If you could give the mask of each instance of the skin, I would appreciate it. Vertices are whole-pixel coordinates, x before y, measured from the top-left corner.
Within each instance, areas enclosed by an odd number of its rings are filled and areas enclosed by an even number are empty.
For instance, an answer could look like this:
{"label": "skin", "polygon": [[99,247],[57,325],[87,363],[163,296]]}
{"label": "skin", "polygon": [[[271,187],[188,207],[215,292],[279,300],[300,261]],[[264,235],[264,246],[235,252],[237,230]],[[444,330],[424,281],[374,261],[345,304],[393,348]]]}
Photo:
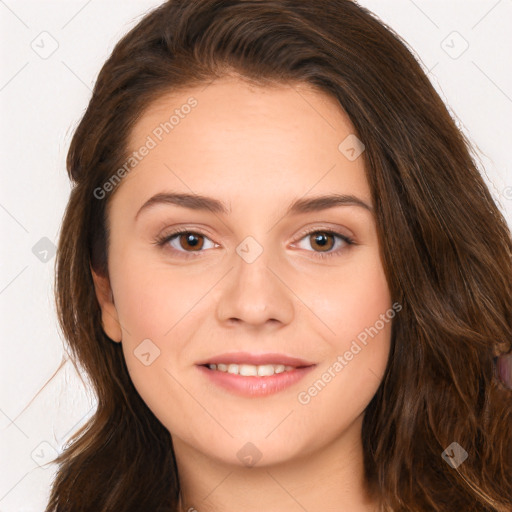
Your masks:
{"label": "skin", "polygon": [[[141,397],[172,435],[179,472],[184,510],[213,511],[376,511],[376,503],[367,495],[364,485],[361,432],[364,411],[381,382],[389,355],[391,326],[390,320],[307,405],[299,402],[298,395],[319,379],[365,328],[370,327],[393,306],[380,257],[374,216],[371,211],[356,205],[341,205],[321,211],[285,216],[286,207],[295,199],[331,194],[351,194],[372,205],[362,157],[350,161],[337,147],[355,128],[333,98],[303,85],[255,88],[235,77],[225,77],[206,86],[164,96],[151,106],[133,128],[129,149],[140,149],[154,129],[192,96],[199,102],[121,182],[109,204],[108,220],[111,231],[108,279],[93,274],[104,330],[114,342],[121,342],[131,378]],[[312,372],[292,387],[266,397],[242,397],[211,384],[195,364],[217,354],[236,351],[281,353],[318,363]],[[228,214],[194,210],[171,204],[159,204],[135,214],[151,196],[166,191],[200,194],[226,202]],[[158,235],[169,233],[170,228],[182,228],[197,234],[198,250],[179,237],[161,247],[152,243]],[[235,249],[248,236],[253,237],[264,251],[250,264]],[[145,366],[133,351],[147,338],[161,351],[151,364]],[[315,243],[315,235],[302,233],[310,229],[315,233],[329,230],[353,237],[355,246],[331,235],[322,246]],[[251,468],[236,454],[250,441],[262,456]],[[322,252],[331,252],[331,256],[321,260]]]}

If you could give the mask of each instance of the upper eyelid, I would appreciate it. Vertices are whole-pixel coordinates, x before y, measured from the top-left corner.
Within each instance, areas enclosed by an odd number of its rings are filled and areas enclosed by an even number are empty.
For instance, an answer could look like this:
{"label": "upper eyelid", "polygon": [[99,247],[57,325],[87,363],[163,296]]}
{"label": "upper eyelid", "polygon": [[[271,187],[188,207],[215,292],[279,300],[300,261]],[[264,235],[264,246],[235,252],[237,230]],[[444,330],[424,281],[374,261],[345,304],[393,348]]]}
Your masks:
{"label": "upper eyelid", "polygon": [[[319,231],[324,232],[329,232],[342,235],[351,238],[355,238],[355,236],[351,230],[344,226],[328,226],[329,222],[313,224],[300,230],[300,235],[295,236],[304,236],[310,233]],[[193,226],[189,227],[185,225],[174,228],[170,227],[166,230],[165,226],[158,232],[163,233],[169,231],[168,234],[158,236],[173,236],[173,235],[185,232],[190,232],[200,234],[209,237],[211,236],[205,228]],[[344,230],[348,233],[339,232]]]}
{"label": "upper eyelid", "polygon": [[334,228],[333,228],[311,227],[313,228],[305,228],[305,230],[301,231],[299,235],[302,238],[313,233],[319,232],[323,233],[321,232],[332,234],[336,236],[345,237],[350,239],[354,239],[354,235],[341,233],[335,228]]}
{"label": "upper eyelid", "polygon": [[[333,236],[337,237],[346,242],[346,239],[350,239],[354,244],[354,237],[351,235],[340,233],[333,228],[311,227],[313,228],[305,228],[297,237],[293,243],[300,242],[304,238],[314,233],[318,232],[322,233],[322,232],[330,234]],[[180,235],[187,233],[197,234],[198,235],[203,236],[211,241],[216,245],[218,245],[211,237],[200,229],[194,228],[190,229],[186,228],[181,229],[179,227],[176,231],[172,231],[168,234],[165,234],[160,237],[165,243],[165,240],[169,241]],[[178,251],[181,252],[189,252],[187,251]],[[205,251],[197,251],[201,253]]]}

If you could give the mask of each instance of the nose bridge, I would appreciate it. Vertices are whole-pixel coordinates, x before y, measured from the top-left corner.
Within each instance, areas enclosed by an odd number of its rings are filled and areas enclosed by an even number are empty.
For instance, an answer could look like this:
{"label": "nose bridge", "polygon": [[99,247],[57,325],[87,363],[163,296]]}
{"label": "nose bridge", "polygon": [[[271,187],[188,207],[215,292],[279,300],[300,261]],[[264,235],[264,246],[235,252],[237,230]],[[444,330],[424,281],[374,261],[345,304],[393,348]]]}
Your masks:
{"label": "nose bridge", "polygon": [[[248,235],[238,244],[233,255],[233,271],[229,273],[229,284],[224,288],[219,302],[218,315],[220,320],[236,319],[251,324],[257,324],[264,323],[269,320],[277,320],[284,323],[289,322],[293,316],[293,306],[289,290],[275,274],[280,272],[275,266],[278,259],[269,248],[260,243],[254,236]],[[266,237],[264,243],[268,243],[269,237]]]}

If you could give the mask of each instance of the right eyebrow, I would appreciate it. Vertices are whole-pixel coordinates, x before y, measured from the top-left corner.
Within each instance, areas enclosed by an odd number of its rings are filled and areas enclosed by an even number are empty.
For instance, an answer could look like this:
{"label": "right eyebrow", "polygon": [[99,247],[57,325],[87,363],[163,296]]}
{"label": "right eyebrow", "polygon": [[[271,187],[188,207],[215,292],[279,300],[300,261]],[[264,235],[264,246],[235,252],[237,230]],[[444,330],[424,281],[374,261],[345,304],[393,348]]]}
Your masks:
{"label": "right eyebrow", "polygon": [[228,214],[231,210],[224,203],[216,199],[209,197],[195,194],[181,193],[159,193],[151,197],[144,203],[135,216],[135,221],[143,210],[146,210],[158,204],[170,204],[186,208],[197,210],[207,210],[216,213]]}

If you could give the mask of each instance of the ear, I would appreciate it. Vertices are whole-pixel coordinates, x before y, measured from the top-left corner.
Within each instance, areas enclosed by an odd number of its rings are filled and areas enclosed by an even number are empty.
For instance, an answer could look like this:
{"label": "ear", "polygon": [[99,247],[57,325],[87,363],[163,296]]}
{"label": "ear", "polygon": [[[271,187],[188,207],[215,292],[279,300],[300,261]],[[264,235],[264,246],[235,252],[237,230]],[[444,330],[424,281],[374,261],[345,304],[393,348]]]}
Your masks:
{"label": "ear", "polygon": [[106,335],[112,340],[116,342],[122,342],[122,331],[114,301],[109,279],[108,276],[104,276],[96,273],[90,265],[91,272],[93,279],[96,296],[102,312],[102,328]]}

